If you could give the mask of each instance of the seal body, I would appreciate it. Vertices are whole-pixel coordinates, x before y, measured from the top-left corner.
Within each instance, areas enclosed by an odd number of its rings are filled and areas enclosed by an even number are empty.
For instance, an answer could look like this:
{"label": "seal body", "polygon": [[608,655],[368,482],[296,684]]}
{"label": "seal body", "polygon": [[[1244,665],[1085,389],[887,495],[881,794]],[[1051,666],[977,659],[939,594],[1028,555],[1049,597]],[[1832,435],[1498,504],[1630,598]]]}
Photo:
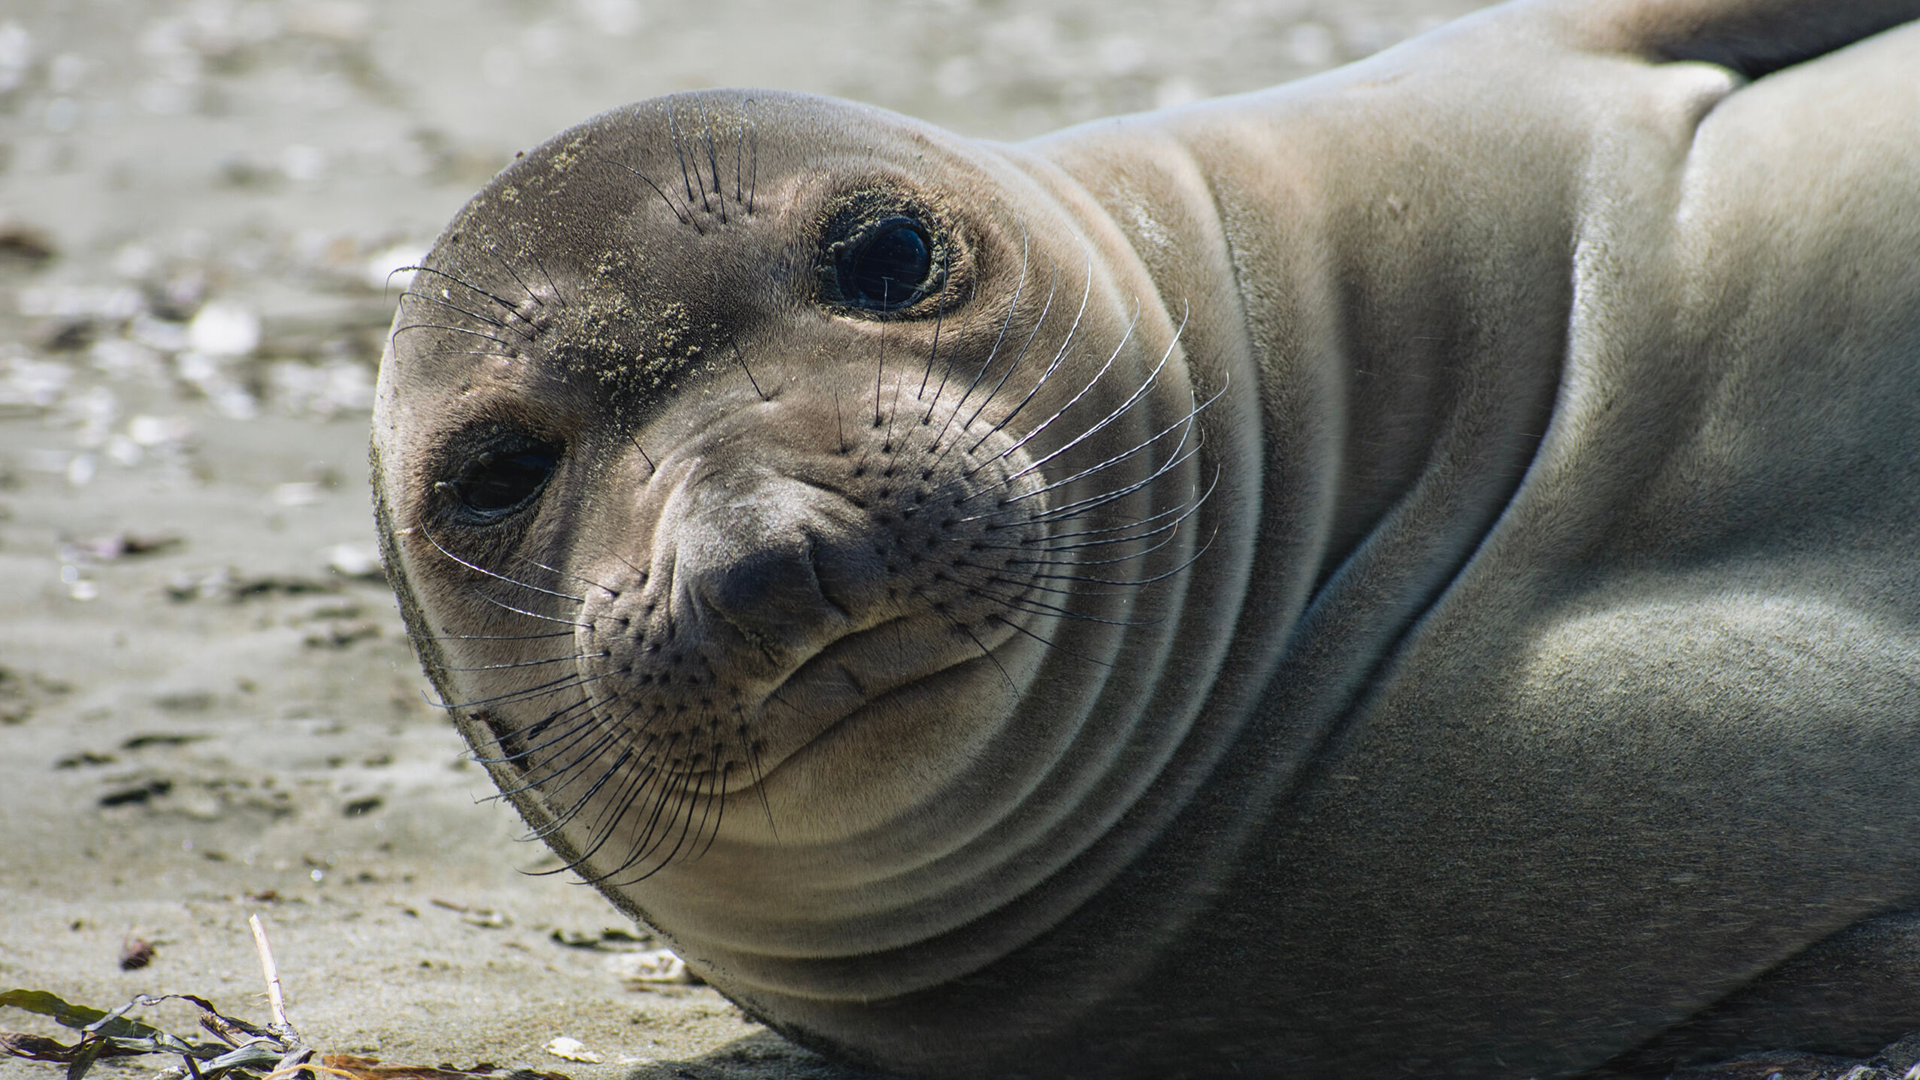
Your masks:
{"label": "seal body", "polygon": [[1022,145],[981,144],[862,106],[762,91],[685,95],[605,113],[515,162],[454,220],[402,300],[375,407],[375,485],[390,569],[425,665],[467,736],[541,839],[736,1001],[792,1038],[844,1059],[922,1077],[1664,1074],[1672,1065],[1772,1047],[1864,1053],[1920,1026],[1920,320],[1920,13],[1898,3],[1565,0],[1496,8],[1341,71],[1267,92],[1088,125]]}

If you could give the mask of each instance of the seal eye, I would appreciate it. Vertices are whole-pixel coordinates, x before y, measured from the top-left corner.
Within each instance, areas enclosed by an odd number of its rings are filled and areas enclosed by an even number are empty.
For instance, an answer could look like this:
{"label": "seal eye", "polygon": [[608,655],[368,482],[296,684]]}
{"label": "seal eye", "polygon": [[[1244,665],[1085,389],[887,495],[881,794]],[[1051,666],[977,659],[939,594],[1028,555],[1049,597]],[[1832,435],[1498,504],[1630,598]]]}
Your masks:
{"label": "seal eye", "polygon": [[556,467],[559,452],[549,446],[517,441],[481,452],[472,458],[453,480],[442,485],[451,490],[459,510],[469,519],[484,523],[503,518],[527,504],[540,492]]}
{"label": "seal eye", "polygon": [[881,311],[895,311],[911,305],[930,291],[933,262],[932,246],[922,225],[912,218],[897,216],[882,220],[851,241],[839,247],[836,266],[840,295],[856,306]]}

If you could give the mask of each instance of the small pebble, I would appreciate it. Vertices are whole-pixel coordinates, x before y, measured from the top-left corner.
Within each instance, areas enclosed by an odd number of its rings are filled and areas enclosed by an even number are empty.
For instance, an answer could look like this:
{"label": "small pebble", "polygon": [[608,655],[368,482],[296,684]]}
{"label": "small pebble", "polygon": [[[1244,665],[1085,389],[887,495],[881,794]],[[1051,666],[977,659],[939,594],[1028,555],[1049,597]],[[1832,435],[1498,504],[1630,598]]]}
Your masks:
{"label": "small pebble", "polygon": [[546,1052],[564,1060],[585,1063],[601,1063],[601,1056],[588,1050],[581,1041],[571,1037],[561,1036],[550,1041],[545,1047]]}

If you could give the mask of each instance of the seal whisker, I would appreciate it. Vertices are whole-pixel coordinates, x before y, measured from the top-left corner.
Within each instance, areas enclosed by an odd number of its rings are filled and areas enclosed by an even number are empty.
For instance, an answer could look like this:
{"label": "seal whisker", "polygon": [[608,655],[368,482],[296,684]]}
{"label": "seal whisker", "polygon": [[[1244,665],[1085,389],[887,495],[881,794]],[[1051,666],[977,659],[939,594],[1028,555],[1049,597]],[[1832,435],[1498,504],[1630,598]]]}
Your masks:
{"label": "seal whisker", "polygon": [[[1097,541],[1053,547],[1024,548],[1017,545],[979,545],[983,547],[1007,550],[1061,552],[1142,542],[1156,535],[1177,532],[1180,522],[1176,521],[1146,533]],[[1110,558],[1096,559],[1077,558],[1066,560],[1051,559],[1031,560],[1008,559],[1007,565],[1055,565],[1090,566],[1111,565],[1135,560],[1158,550],[1163,541],[1137,551]]]}
{"label": "seal whisker", "polygon": [[634,564],[617,551],[609,550],[606,553],[627,567],[629,571],[633,573],[643,586],[651,579],[648,571]]}
{"label": "seal whisker", "polygon": [[[998,577],[984,579],[987,584],[1000,584],[1015,585],[1024,589],[1040,591],[1073,597],[1128,597],[1134,594],[1129,591],[1094,589],[1070,589],[1032,584],[1026,578],[1019,581]],[[1140,627],[1154,625],[1158,620],[1150,619],[1127,621],[1109,620],[1085,617],[1084,621],[1100,622],[1109,625]],[[1130,588],[1147,582],[1109,581],[1099,583]],[[1005,605],[1014,609],[1018,605],[1010,602]],[[1084,579],[1091,582],[1097,579]]]}
{"label": "seal whisker", "polygon": [[772,400],[759,385],[739,348],[736,335],[729,335],[729,344],[739,365],[755,392],[764,403]]}
{"label": "seal whisker", "polygon": [[1018,691],[1018,686],[998,658],[966,625],[943,610],[936,609],[941,616],[956,629],[968,638],[988,661],[992,663],[1011,690]]}
{"label": "seal whisker", "polygon": [[746,206],[742,197],[741,170],[743,153],[748,126],[746,114],[746,103],[742,102],[738,115],[738,125],[735,144],[734,179],[734,197],[736,205]]}
{"label": "seal whisker", "polygon": [[1162,466],[1148,477],[1134,483],[1057,508],[1051,508],[1034,513],[1027,519],[1034,522],[1052,522],[1078,516],[1125,498],[1151,485],[1167,472],[1188,460],[1200,450],[1196,446],[1188,449]]}
{"label": "seal whisker", "polygon": [[[527,783],[510,793],[540,790],[557,794],[571,783],[566,778],[605,758],[608,747],[621,743],[620,753],[614,764],[602,770],[600,774],[566,811],[536,829],[535,836],[542,838],[556,832],[572,821],[625,762],[639,755],[645,749],[645,744],[638,748],[618,729],[621,721],[591,713],[587,718],[547,741],[546,746],[552,748],[548,761],[533,764],[521,774]],[[561,767],[557,760],[566,744],[578,742],[596,735],[594,739]]]}
{"label": "seal whisker", "polygon": [[624,169],[639,179],[658,194],[683,224],[689,225],[700,231],[700,227],[689,212],[676,203],[670,195],[648,176],[620,162],[604,162],[611,165]]}
{"label": "seal whisker", "polygon": [[[1084,278],[1083,295],[1073,320],[1054,357],[1040,374],[1025,396],[1015,407],[1000,418],[967,452],[972,453],[990,436],[1005,428],[1033,399],[1059,368],[1070,350],[1081,328],[1091,296],[1092,272],[1092,258],[1090,250],[1086,255],[1086,265],[1083,270]],[[982,406],[991,401],[994,395],[990,394]],[[1007,375],[1011,375],[1013,367],[1010,365]],[[1007,379],[1003,378],[1000,385],[1004,386]],[[998,394],[999,385],[993,393]]]}
{"label": "seal whisker", "polygon": [[[1091,378],[1058,409],[996,455],[977,465],[966,475],[971,476],[989,463],[1003,460],[1020,449],[1064,416],[1066,412],[1090,393],[1112,367],[1131,338],[1140,316],[1141,308],[1136,297],[1133,315],[1121,338],[1107,359]],[[1000,483],[1010,486],[1014,480],[1039,468],[1101,430],[1127,411],[1151,388],[1159,370],[1157,366],[1130,397],[1098,422],[1044,456],[1005,476]]]}
{"label": "seal whisker", "polygon": [[534,341],[534,335],[529,331],[513,326],[508,323],[466,309],[450,301],[409,290],[402,293],[401,297],[410,297],[439,305],[488,325],[517,334],[527,341]]}
{"label": "seal whisker", "polygon": [[[1104,596],[1123,595],[1118,593],[1107,593],[1071,590],[1058,587],[1034,584],[1045,575],[1030,575],[1017,581],[1013,579],[997,576],[999,568],[959,560],[955,560],[952,565],[957,568],[984,572],[988,576],[980,579],[988,584],[1003,584],[1012,585],[1024,591],[1037,591],[1070,597],[1075,595]],[[1129,582],[1116,582],[1113,584],[1133,584]]]}
{"label": "seal whisker", "polygon": [[[923,400],[937,358],[944,317],[947,307],[944,291],[936,304],[934,330],[923,374],[922,382],[916,392],[916,401]],[[951,269],[951,249],[943,252],[941,279],[945,281]],[[930,406],[928,417],[932,414]]]}
{"label": "seal whisker", "polygon": [[[1022,540],[1010,545],[1004,545],[976,542],[978,547],[1005,550],[1040,551],[1064,551],[1136,542],[1174,528],[1198,511],[1217,485],[1220,471],[1216,465],[1216,472],[1206,491],[1182,504],[1143,518],[1121,524],[1067,533],[1053,533],[1043,537]],[[1062,540],[1073,540],[1085,537],[1127,533],[1151,524],[1158,519],[1176,514],[1172,522],[1164,522],[1147,531],[1076,543],[1057,543]]]}
{"label": "seal whisker", "polygon": [[[468,569],[485,576],[533,591],[578,603],[585,603],[585,598],[536,586],[479,566],[449,551],[422,524],[420,531],[430,544],[448,559]],[[435,487],[451,487],[444,481],[436,483]]]}
{"label": "seal whisker", "polygon": [[[973,582],[962,582],[975,594],[999,603],[1008,608],[1046,617],[1056,617],[1115,626],[1139,626],[1148,624],[1137,622],[1109,619],[1075,611],[1037,599],[1017,594],[1010,598],[989,592],[981,584]],[[1027,582],[989,576],[984,584],[1002,584],[1011,585],[1024,591],[1031,588]]]}
{"label": "seal whisker", "polygon": [[[638,709],[637,704],[617,719],[594,712],[547,740],[538,751],[531,747],[518,756],[529,757],[536,752],[551,752],[549,761],[533,764],[521,774],[527,782],[519,791],[563,786],[562,779],[600,758],[605,747],[624,738],[619,726]],[[566,745],[588,738],[597,733],[601,736],[561,767],[556,760]],[[576,803],[583,803],[600,787],[597,781],[593,788]],[[623,752],[630,756],[635,752],[629,740]]]}
{"label": "seal whisker", "polygon": [[[874,428],[878,429],[881,425],[880,403],[882,398],[882,382],[884,374],[884,353],[886,324],[883,320],[877,326],[877,365],[875,381],[874,420]],[[882,307],[886,307],[886,300],[888,289],[891,283],[890,279],[882,279]]]}
{"label": "seal whisker", "polygon": [[763,811],[768,829],[777,844],[779,840],[778,828],[764,784],[766,774],[756,745],[752,740],[745,738],[746,728],[742,725],[739,732],[742,737],[742,749],[749,771],[751,788],[756,795]]}
{"label": "seal whisker", "polygon": [[[598,777],[561,813],[553,816],[522,840],[545,840],[569,825],[592,804],[594,798],[609,781],[619,776],[623,785],[635,777],[625,772],[625,766],[639,755],[632,747],[625,747],[600,773]],[[528,872],[530,876],[548,876],[575,870],[605,842],[601,839],[577,859],[552,870]],[[597,838],[611,837],[613,830],[605,827],[602,822],[597,821],[588,826],[588,834]],[[606,812],[603,808],[601,815],[603,820]]]}
{"label": "seal whisker", "polygon": [[[944,395],[954,370],[954,364],[951,358],[943,371],[942,380],[929,400],[927,411],[921,420],[922,426],[929,426],[939,400]],[[959,333],[963,341],[975,310],[974,300],[977,283],[969,282],[967,296],[958,302],[962,310],[962,325]],[[938,444],[946,429],[944,424],[941,433],[934,436],[930,446]],[[947,309],[944,303],[937,310],[937,318],[944,314]],[[940,328],[936,323],[935,347],[937,347]],[[931,356],[928,365],[930,372],[932,365]]]}
{"label": "seal whisker", "polygon": [[[487,252],[506,274],[518,284],[531,302],[544,309],[547,305],[545,301],[496,249],[491,245],[487,248]],[[510,308],[516,312],[518,308]]]}
{"label": "seal whisker", "polygon": [[[622,748],[618,754],[567,808],[533,830],[526,840],[542,840],[557,833],[575,820],[592,802],[594,797],[610,780],[623,775],[622,770],[626,763],[637,755],[635,750],[630,746]],[[536,790],[549,784],[551,779],[544,779],[515,790],[515,794]],[[601,748],[614,740],[615,736],[609,732],[606,738],[589,749],[587,754],[597,756]],[[535,871],[535,877],[571,869],[570,864],[555,871]],[[593,760],[589,757],[577,760]]]}
{"label": "seal whisker", "polygon": [[536,255],[529,255],[530,260],[546,280],[557,304],[564,308],[568,306],[565,295],[546,268],[543,261]]}
{"label": "seal whisker", "polygon": [[[754,125],[751,129],[752,139],[752,152],[750,158],[749,185],[746,207],[748,216],[753,216],[757,189],[757,174],[759,139],[758,125]],[[744,104],[751,104],[751,98]],[[743,116],[746,107],[743,103]]]}
{"label": "seal whisker", "polygon": [[[1058,266],[1051,268],[1047,297],[1030,333],[1018,352],[1007,365],[999,380],[978,405],[963,426],[963,431],[971,429],[982,413],[1000,392],[1025,359],[1050,313],[1058,288]],[[990,355],[986,363],[991,364],[994,357]],[[1067,341],[1072,340],[1070,331]],[[1063,341],[1062,350],[1067,346]],[[1084,304],[1080,312],[1084,313]],[[1000,427],[1004,427],[1004,419]]]}
{"label": "seal whisker", "polygon": [[[512,788],[503,788],[500,794],[507,797],[531,791],[553,788],[559,779],[598,759],[603,749],[619,738],[619,733],[603,718],[591,714],[582,722],[566,728],[544,743],[538,751],[531,749],[505,759],[510,763],[530,762],[521,772],[522,785]],[[569,751],[569,746],[596,734],[600,737],[582,749],[562,768],[557,761],[560,754]],[[531,760],[535,753],[549,753],[548,760],[537,762]],[[542,836],[552,831],[544,827],[536,832]]]}
{"label": "seal whisker", "polygon": [[[956,402],[941,430],[934,440],[936,444],[941,442],[959,410],[984,378],[993,361],[997,357],[1019,307],[1021,297],[1025,287],[1030,264],[1028,245],[1029,240],[1023,223],[1021,229],[1022,238],[1021,267],[1017,277],[1008,310],[994,341],[973,380]],[[932,405],[927,416],[932,415]]]}
{"label": "seal whisker", "polygon": [[[671,831],[672,823],[684,801],[688,774],[672,773],[656,765],[651,767],[649,783],[625,802],[615,820],[616,825],[635,804],[644,801],[650,803],[653,811],[639,827],[639,834],[628,847],[628,853],[622,862],[602,873],[589,876],[581,870],[591,853],[583,854],[580,860],[569,868],[582,873],[582,880],[589,884],[613,883],[612,879],[636,865],[643,865]],[[595,854],[617,830],[608,829],[600,834],[592,850]],[[663,780],[669,783],[659,786],[659,793],[643,800],[648,788],[656,787],[652,780]],[[666,828],[661,829],[661,814],[670,810]],[[641,876],[640,881],[650,876],[650,872]]]}
{"label": "seal whisker", "polygon": [[[1193,565],[1206,553],[1217,535],[1218,529],[1211,533],[1198,550],[1177,566],[1150,577],[1134,580],[1118,580],[1079,575],[1051,574],[1034,574],[1036,578],[1047,580],[1068,580],[1122,586],[1141,586],[1155,583],[1180,574]],[[1075,565],[1088,566],[1115,564],[1136,560],[1163,548],[1173,541],[1170,537],[1145,550],[1120,558],[1079,563]]]}
{"label": "seal whisker", "polygon": [[[513,764],[535,753],[542,752],[579,730],[578,726],[568,728],[553,738],[536,744],[530,744],[518,751],[510,751],[506,741],[510,739],[521,741],[540,738],[552,725],[568,714],[583,707],[591,709],[592,701],[591,696],[583,696],[571,704],[549,713],[540,721],[512,731],[494,734],[490,744],[503,756],[492,758],[479,756],[478,747],[471,756],[476,762],[484,764]],[[590,710],[582,724],[590,724],[595,718]]]}
{"label": "seal whisker", "polygon": [[718,207],[718,215],[722,224],[728,224],[725,198],[720,181],[720,175],[712,126],[705,97],[697,95],[695,99],[700,108],[704,141],[709,164],[711,185]]}
{"label": "seal whisker", "polygon": [[1017,623],[996,614],[990,614],[986,617],[1030,638],[1051,649],[1073,658],[1093,665],[1111,670],[1115,666],[1110,662],[1097,660],[1065,647]]}
{"label": "seal whisker", "polygon": [[[903,382],[896,382],[893,397],[887,414],[886,431],[882,447],[883,451],[890,452],[894,449],[893,435],[894,423],[898,413],[899,401],[903,386]],[[884,343],[884,323],[882,329],[881,338]],[[883,299],[887,290],[883,287]]]}
{"label": "seal whisker", "polygon": [[[1177,535],[1179,529],[1176,524],[1155,532],[1163,532],[1167,535],[1135,551],[1107,558],[1095,559],[1072,558],[1068,559],[1050,558],[1025,560],[1008,558],[1003,565],[1010,566],[1016,565],[1059,568],[1116,565],[1140,559],[1153,553],[1170,544]],[[1128,543],[1144,539],[1144,537],[1128,538]],[[1035,574],[1036,577],[1058,576]],[[1003,551],[1010,546],[1001,545]]]}
{"label": "seal whisker", "polygon": [[696,186],[703,212],[712,213],[706,194],[704,181],[698,185],[694,185],[694,179],[697,175],[697,160],[690,164],[677,124],[677,120],[671,102],[667,107],[667,115],[671,142],[680,163],[689,209],[696,195]]}
{"label": "seal whisker", "polygon": [[[672,773],[661,765],[652,765],[652,773],[642,791],[622,804],[616,822],[631,808],[645,788],[654,786],[654,780],[667,779],[674,785],[651,800],[651,811],[623,862],[601,874],[585,879],[591,883],[607,882],[634,866],[645,862],[672,831],[672,822],[678,815],[685,798],[685,790],[692,773]],[[579,861],[583,864],[612,835],[613,829],[602,833],[591,851],[584,853]],[[670,809],[666,829],[659,829],[662,814]]]}
{"label": "seal whisker", "polygon": [[549,616],[516,607],[483,595],[478,597],[482,601],[504,610],[532,618],[564,625],[591,629],[590,624]]}
{"label": "seal whisker", "polygon": [[[594,696],[589,689],[571,703],[554,710],[536,722],[519,728],[503,731],[491,713],[486,718],[487,729],[494,734],[493,744],[503,752],[507,751],[506,739],[525,741],[540,738],[551,728],[569,714],[583,708],[589,711],[582,723],[590,723],[593,719]],[[516,759],[546,748],[553,740],[544,743],[531,744],[514,756]],[[577,729],[568,727],[569,732]]]}
{"label": "seal whisker", "polygon": [[[1133,393],[1098,422],[1069,441],[1023,467],[1008,474],[1006,483],[1040,468],[1108,426],[1133,409],[1157,383],[1161,372],[1169,361],[1186,326],[1184,317],[1160,359]],[[1099,379],[1104,376],[1132,333],[1141,312],[1137,297],[1134,315],[1120,344],[1087,386],[1078,392],[1051,417],[997,457],[1003,459],[1060,417],[1086,394]],[[1190,405],[1189,420],[1200,410]]]}
{"label": "seal whisker", "polygon": [[[692,822],[695,804],[712,799],[711,793],[703,794],[699,785],[708,773],[686,773],[687,781],[676,795],[673,810],[661,835],[662,842],[673,833],[675,820],[681,820],[679,835],[675,838],[673,847],[649,870],[638,877],[621,882],[622,886],[636,884],[649,878],[655,873],[672,863],[686,841]],[[639,859],[634,860],[614,872],[620,872],[652,855],[650,850]]]}
{"label": "seal whisker", "polygon": [[[730,762],[721,766],[714,775],[714,790],[708,793],[700,827],[695,833],[696,841],[701,833],[705,833],[706,839],[699,849],[688,856],[687,862],[697,861],[705,856],[717,839],[723,822],[727,803],[725,788],[727,776],[735,766]],[[710,810],[712,814],[712,828],[708,831],[706,815]]]}
{"label": "seal whisker", "polygon": [[503,309],[508,320],[518,319],[529,328],[525,330],[510,326],[508,322],[496,320],[484,315],[468,311],[438,298],[411,290],[405,290],[399,295],[403,298],[409,296],[442,304],[485,323],[504,329],[512,329],[517,333],[522,333],[529,341],[533,340],[532,325],[520,315],[517,306],[489,290],[448,272],[432,267],[418,265],[398,269],[395,273],[410,269],[419,272],[433,274],[452,282],[469,291],[485,297]]}
{"label": "seal whisker", "polygon": [[1173,464],[1190,456],[1200,448],[1197,435],[1193,447],[1183,450],[1192,431],[1192,423],[1201,411],[1218,400],[1225,391],[1224,387],[1205,402],[1191,408],[1185,417],[1124,452],[1072,475],[1042,486],[1036,490],[1010,496],[1002,503],[1003,507],[1066,485],[1071,484],[1109,468],[1150,447],[1176,430],[1181,430],[1180,440],[1175,446],[1175,457],[1148,477],[1149,482],[1164,474]]}
{"label": "seal whisker", "polygon": [[506,350],[472,350],[438,349],[425,351],[416,355],[438,358],[460,356],[512,360],[520,359],[519,354]]}
{"label": "seal whisker", "polygon": [[546,659],[464,667],[449,667],[444,670],[462,672],[509,669],[539,666],[565,662],[577,662],[581,660],[604,658],[610,654],[604,652],[599,653],[583,653]]}
{"label": "seal whisker", "polygon": [[[554,821],[569,824],[583,812],[608,781],[619,774],[622,784],[607,806],[602,808],[598,820],[586,827],[591,843],[576,856],[555,869],[529,872],[529,876],[549,876],[569,872],[580,873],[583,866],[618,831],[604,824],[609,809],[616,810],[612,824],[617,825],[628,807],[644,795],[650,781],[659,771],[645,760],[640,760],[632,770],[626,770],[627,763],[636,759],[639,754],[630,747],[623,750],[582,795]],[[629,794],[626,789],[637,781],[640,785],[639,790]],[[582,874],[583,883],[593,884],[598,880]]]}
{"label": "seal whisker", "polygon": [[[557,568],[523,553],[515,553],[513,557],[518,561],[549,572],[558,577],[574,579],[609,594],[616,594],[620,591],[594,579],[578,573]],[[635,570],[644,581],[645,574],[629,564],[629,568]]]}
{"label": "seal whisker", "polygon": [[492,697],[455,703],[430,703],[436,708],[448,711],[498,704],[503,702],[527,700],[560,692],[573,686],[583,685],[599,676],[583,676],[575,672],[536,686],[513,691]]}
{"label": "seal whisker", "polygon": [[1185,443],[1189,426],[1190,417],[1170,425],[1129,449],[1070,475],[1053,480],[1032,490],[1011,495],[1000,505],[1005,506],[1034,497],[1043,496],[1055,490],[1072,485],[1125,461],[1135,455],[1150,449],[1155,443],[1177,431],[1181,432],[1180,442],[1176,444],[1176,454]]}
{"label": "seal whisker", "polygon": [[447,635],[413,635],[413,640],[434,641],[521,641],[575,636],[572,631],[557,631],[548,633],[517,635],[477,635],[469,634]]}
{"label": "seal whisker", "polygon": [[[508,318],[520,318],[519,309],[516,305],[488,289],[442,269],[417,264],[412,266],[398,268],[395,273],[411,270],[435,275],[492,301],[506,312]],[[495,253],[495,258],[509,274],[520,280]],[[412,295],[432,299],[410,291],[403,291],[402,296]],[[540,299],[527,289],[530,298],[537,303]],[[522,289],[526,288],[525,283],[521,281]]]}
{"label": "seal whisker", "polygon": [[626,435],[630,443],[641,456],[649,468],[650,477],[658,472],[657,466],[651,457],[644,449],[638,440],[630,431]]}
{"label": "seal whisker", "polygon": [[513,342],[482,332],[460,327],[434,323],[411,323],[394,329],[391,338],[396,339],[402,334],[412,330],[433,329],[465,334],[496,342],[510,349],[515,347]]}

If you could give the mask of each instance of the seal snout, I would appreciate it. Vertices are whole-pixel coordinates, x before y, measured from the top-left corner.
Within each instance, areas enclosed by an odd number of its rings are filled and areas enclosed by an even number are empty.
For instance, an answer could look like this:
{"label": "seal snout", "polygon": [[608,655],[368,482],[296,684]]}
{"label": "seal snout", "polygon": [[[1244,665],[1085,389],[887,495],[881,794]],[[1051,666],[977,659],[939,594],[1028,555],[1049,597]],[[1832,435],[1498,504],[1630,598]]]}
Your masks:
{"label": "seal snout", "polygon": [[857,628],[853,615],[862,577],[877,571],[845,543],[847,523],[833,520],[832,494],[790,478],[755,471],[754,475],[722,481],[714,477],[669,501],[657,532],[662,543],[671,545],[675,595],[709,639],[728,627],[784,675],[828,642]]}
{"label": "seal snout", "polygon": [[1037,518],[1042,480],[1012,435],[988,424],[901,422],[893,426],[846,425],[833,395],[790,391],[779,401],[732,410],[649,467],[634,506],[627,546],[578,571],[601,588],[585,590],[577,645],[598,711],[670,758],[693,762],[681,748],[695,745],[707,769],[757,761],[722,784],[745,782],[837,723],[903,687],[963,663],[981,661],[1012,633],[1011,621],[1028,613],[1045,522]]}

